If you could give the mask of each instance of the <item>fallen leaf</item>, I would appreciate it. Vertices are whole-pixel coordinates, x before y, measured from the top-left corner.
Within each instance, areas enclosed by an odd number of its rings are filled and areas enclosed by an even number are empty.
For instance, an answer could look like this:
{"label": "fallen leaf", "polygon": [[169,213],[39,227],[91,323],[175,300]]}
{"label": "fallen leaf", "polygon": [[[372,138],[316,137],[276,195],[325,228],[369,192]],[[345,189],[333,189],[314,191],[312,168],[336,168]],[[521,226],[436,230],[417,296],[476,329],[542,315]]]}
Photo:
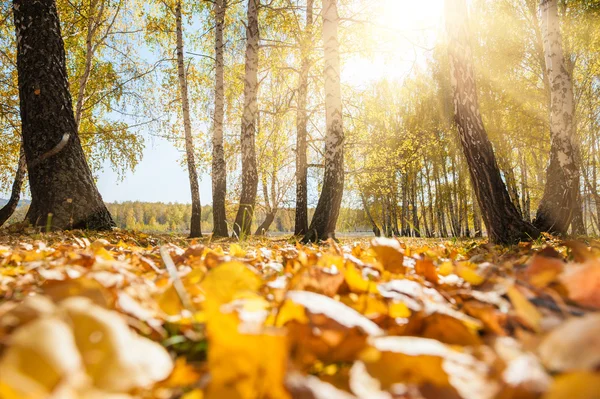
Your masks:
{"label": "fallen leaf", "polygon": [[600,365],[600,314],[590,314],[580,318],[574,318],[565,322],[549,333],[544,339],[538,349],[541,360],[546,367],[553,371],[565,372],[572,371],[591,371],[596,370]]}
{"label": "fallen leaf", "polygon": [[403,264],[404,258],[404,252],[399,242],[395,239],[379,237],[372,240],[371,243],[371,247],[376,254],[377,260],[383,265],[385,269],[393,273],[405,273],[405,268]]}

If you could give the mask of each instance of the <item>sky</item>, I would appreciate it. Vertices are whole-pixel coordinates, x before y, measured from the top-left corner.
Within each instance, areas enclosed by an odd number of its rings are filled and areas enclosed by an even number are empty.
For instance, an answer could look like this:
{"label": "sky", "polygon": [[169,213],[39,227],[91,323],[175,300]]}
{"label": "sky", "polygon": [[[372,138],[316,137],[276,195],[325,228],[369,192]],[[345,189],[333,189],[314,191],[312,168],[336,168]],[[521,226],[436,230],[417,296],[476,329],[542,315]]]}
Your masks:
{"label": "sky", "polygon": [[[182,203],[190,203],[191,199],[189,179],[187,171],[180,164],[183,154],[170,142],[161,138],[153,137],[145,141],[146,145],[141,162],[137,166],[134,172],[128,171],[122,181],[107,163],[100,174],[97,183],[100,192],[105,202],[143,201],[147,202]],[[200,178],[200,186],[201,202],[203,205],[212,203],[212,195],[210,175],[204,173]]]}
{"label": "sky", "polygon": [[[378,5],[382,10],[376,24],[383,26],[389,40],[384,45],[387,50],[368,59],[360,57],[348,60],[344,65],[342,71],[342,79],[343,83],[361,86],[382,78],[403,79],[416,64],[423,61],[426,49],[412,45],[417,41],[422,42],[423,38],[430,43],[439,30],[442,18],[443,0],[379,0]],[[119,181],[116,173],[106,164],[98,179],[98,186],[105,202],[141,201],[190,203],[190,191],[187,171],[181,165],[182,154],[170,141],[157,137],[146,138],[146,147],[141,161],[134,172],[127,172],[123,180]],[[210,175],[205,173],[200,176],[200,194],[202,204],[210,204],[212,199]]]}

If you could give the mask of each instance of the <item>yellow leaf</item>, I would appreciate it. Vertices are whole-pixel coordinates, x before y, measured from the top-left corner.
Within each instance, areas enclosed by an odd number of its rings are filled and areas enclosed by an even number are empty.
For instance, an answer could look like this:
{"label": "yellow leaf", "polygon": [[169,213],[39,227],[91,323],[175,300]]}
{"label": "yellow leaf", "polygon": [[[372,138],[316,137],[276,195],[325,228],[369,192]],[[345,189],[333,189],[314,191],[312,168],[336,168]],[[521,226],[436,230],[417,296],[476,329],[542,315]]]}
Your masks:
{"label": "yellow leaf", "polygon": [[536,331],[540,331],[540,325],[542,318],[542,316],[534,305],[530,303],[528,299],[521,293],[517,287],[513,285],[508,290],[507,294],[515,309],[516,314],[533,329]]}
{"label": "yellow leaf", "polygon": [[203,399],[204,397],[204,395],[202,391],[198,389],[191,390],[193,391],[188,392],[181,396],[181,399]]}
{"label": "yellow leaf", "polygon": [[246,252],[239,244],[233,243],[230,246],[229,252],[231,256],[240,258],[244,258],[246,256]]}
{"label": "yellow leaf", "polygon": [[600,389],[600,374],[591,372],[579,372],[577,373],[571,373],[557,376],[548,391],[543,397],[543,399],[596,399],[599,397]]}
{"label": "yellow leaf", "polygon": [[262,280],[243,263],[235,261],[231,261],[222,264],[210,270],[201,284],[201,286],[205,292],[207,303],[211,303],[217,306],[227,303],[234,299],[236,295],[242,292],[247,291],[253,292],[258,290],[262,284]]}
{"label": "yellow leaf", "polygon": [[474,286],[477,286],[481,284],[485,281],[485,278],[481,276],[475,271],[476,265],[469,262],[459,262],[457,266],[457,270],[456,274],[464,280]]}
{"label": "yellow leaf", "polygon": [[278,312],[274,323],[269,323],[275,325],[279,327],[283,326],[289,322],[294,320],[300,322],[298,323],[304,324],[308,322],[308,319],[306,315],[306,312],[303,306],[299,304],[297,304],[290,300],[286,300],[281,307]]}
{"label": "yellow leaf", "polygon": [[438,274],[443,276],[447,276],[453,273],[454,271],[454,267],[452,263],[448,261],[444,261],[438,268],[437,272]]}
{"label": "yellow leaf", "polygon": [[169,378],[162,383],[163,384],[168,387],[184,387],[189,386],[197,382],[200,376],[191,365],[189,365],[184,357],[178,357],[175,362],[174,368]]}
{"label": "yellow leaf", "polygon": [[397,301],[393,300],[389,305],[389,316],[393,318],[406,318],[410,317],[412,313],[410,309],[402,302]]}
{"label": "yellow leaf", "polygon": [[344,272],[344,276],[345,280],[351,291],[358,293],[364,293],[368,292],[372,293],[376,293],[378,292],[376,283],[370,280],[364,278],[360,270],[355,266],[353,262],[347,262],[347,264]]}
{"label": "yellow leaf", "polygon": [[387,270],[394,273],[405,273],[405,268],[403,264],[404,252],[400,244],[396,239],[384,238],[377,238],[372,240],[371,247],[376,254],[378,260],[384,267]]}

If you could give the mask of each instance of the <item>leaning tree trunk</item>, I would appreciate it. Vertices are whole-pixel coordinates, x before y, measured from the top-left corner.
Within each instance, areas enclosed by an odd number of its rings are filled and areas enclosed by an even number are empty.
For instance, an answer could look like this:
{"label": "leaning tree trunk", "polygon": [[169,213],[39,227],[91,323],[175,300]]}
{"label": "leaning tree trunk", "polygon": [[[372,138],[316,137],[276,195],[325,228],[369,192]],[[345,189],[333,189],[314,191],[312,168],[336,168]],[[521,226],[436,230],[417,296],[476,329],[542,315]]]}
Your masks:
{"label": "leaning tree trunk", "polygon": [[547,178],[544,193],[533,224],[540,230],[565,235],[567,231],[575,212],[578,201],[579,179],[579,169],[577,165],[575,148],[574,103],[572,81],[564,59],[557,6],[557,0],[541,0],[540,7],[543,45],[547,75],[549,80],[551,101],[550,118],[551,146],[550,160],[546,173]]}
{"label": "leaning tree trunk", "polygon": [[449,54],[452,86],[454,91],[453,97],[455,121],[458,128],[462,148],[466,158],[471,178],[490,241],[497,243],[508,244],[538,236],[539,232],[530,224],[523,221],[517,211],[502,180],[492,146],[489,140],[480,115],[469,34],[466,0],[446,0],[446,22],[449,39]]}
{"label": "leaning tree trunk", "polygon": [[337,0],[323,0],[323,6],[322,13],[323,17],[322,38],[324,45],[324,59],[325,91],[326,125],[327,129],[325,141],[325,164],[324,179],[321,194],[309,230],[304,238],[305,242],[335,238],[335,230],[342,200],[344,184],[344,156],[343,152],[344,138],[342,119],[342,109],[340,79],[340,60],[338,36],[339,18],[337,8]]}
{"label": "leaning tree trunk", "polygon": [[368,204],[364,195],[362,191],[360,191],[360,195],[364,210],[371,224],[373,232],[376,237],[380,237],[381,235],[381,231],[377,225],[369,209]]}
{"label": "leaning tree trunk", "polygon": [[13,0],[13,6],[17,43],[17,64],[23,141],[32,198],[32,202],[26,217],[32,224],[52,229],[82,228],[103,230],[112,229],[114,223],[96,187],[80,143],[75,121],[67,76],[64,47],[60,29],[60,24],[54,0]]}
{"label": "leaning tree trunk", "polygon": [[226,8],[226,0],[215,0],[215,102],[213,128],[212,169],[212,177],[213,221],[214,226],[213,233],[213,237],[228,237],[228,232],[226,212],[227,172],[226,169],[226,162],[224,154],[223,134],[224,112],[224,43],[223,39],[224,23]]}
{"label": "leaning tree trunk", "polygon": [[296,208],[294,234],[298,236],[306,234],[308,230],[308,197],[307,174],[308,169],[307,158],[307,126],[308,118],[307,105],[308,83],[311,61],[309,54],[312,44],[313,6],[313,0],[307,0],[306,19],[306,24],[300,45],[302,58],[298,87],[297,114],[296,117],[297,130],[296,147]]}
{"label": "leaning tree trunk", "polygon": [[193,142],[191,130],[191,124],[189,106],[187,80],[184,62],[183,42],[181,1],[177,1],[175,9],[176,24],[177,56],[178,76],[184,125],[186,155],[190,186],[192,201],[192,211],[190,225],[190,237],[202,237],[201,226],[201,206],[198,179],[197,171],[195,163],[195,158]]}
{"label": "leaning tree trunk", "polygon": [[269,229],[275,218],[276,212],[275,210],[274,210],[267,213],[265,219],[257,229],[255,233],[256,236],[262,236],[266,235],[266,234]]}
{"label": "leaning tree trunk", "polygon": [[240,202],[233,229],[237,238],[248,237],[251,233],[251,226],[253,221],[258,182],[258,174],[256,161],[255,140],[256,121],[258,109],[257,104],[257,96],[258,82],[257,78],[259,49],[258,4],[259,0],[248,0],[246,39],[245,70],[244,105],[242,120],[241,142],[242,170],[242,186]]}
{"label": "leaning tree trunk", "polygon": [[0,210],[0,227],[9,219],[17,208],[20,197],[23,182],[27,171],[27,167],[24,150],[23,146],[21,144],[20,150],[20,154],[17,169],[13,183],[10,197],[8,201]]}

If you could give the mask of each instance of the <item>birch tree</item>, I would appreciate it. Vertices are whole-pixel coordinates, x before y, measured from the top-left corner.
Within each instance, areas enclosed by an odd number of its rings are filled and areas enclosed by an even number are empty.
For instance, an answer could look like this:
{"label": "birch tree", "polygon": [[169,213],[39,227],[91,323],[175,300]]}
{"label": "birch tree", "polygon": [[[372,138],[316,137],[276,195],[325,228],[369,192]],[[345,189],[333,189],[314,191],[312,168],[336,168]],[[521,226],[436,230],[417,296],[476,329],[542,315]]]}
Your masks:
{"label": "birch tree", "polygon": [[308,170],[307,155],[307,130],[308,116],[307,107],[308,81],[311,64],[310,54],[312,49],[313,6],[314,0],[306,0],[306,19],[304,31],[298,35],[301,55],[301,62],[300,73],[298,83],[298,93],[296,122],[297,126],[296,149],[296,208],[294,234],[298,236],[306,234],[308,230],[308,198],[307,175]]}
{"label": "birch tree", "polygon": [[340,76],[340,59],[338,35],[339,16],[337,6],[337,0],[324,0],[322,12],[323,19],[322,34],[322,39],[324,46],[324,74],[325,88],[326,128],[325,144],[324,175],[322,189],[316,209],[308,231],[304,238],[305,242],[322,240],[335,237],[335,230],[342,200],[344,185],[344,136],[342,120],[342,110]]}
{"label": "birch tree", "polygon": [[529,239],[540,234],[533,226],[522,220],[509,195],[501,176],[491,143],[488,138],[480,113],[474,73],[466,4],[465,0],[446,0],[445,10],[447,32],[449,37],[448,51],[450,63],[450,77],[453,93],[454,117],[463,151],[466,158],[473,186],[489,237],[492,242],[507,244],[517,242],[522,239]]}
{"label": "birch tree", "polygon": [[546,183],[543,196],[538,209],[534,223],[540,230],[560,234],[566,234],[573,217],[578,203],[579,187],[579,170],[576,160],[575,131],[574,118],[575,112],[572,80],[564,56],[558,13],[557,0],[541,0],[539,7],[541,18],[542,35],[546,74],[549,80],[550,94],[550,125],[551,141],[550,158],[546,175]]}
{"label": "birch tree", "polygon": [[224,150],[223,128],[224,118],[224,40],[223,38],[227,0],[215,0],[214,6],[215,24],[215,83],[214,106],[212,147],[212,191],[213,219],[214,223],[213,234],[214,237],[228,237],[228,231],[226,215],[227,174]]}
{"label": "birch tree", "polygon": [[233,228],[234,237],[241,238],[250,236],[258,185],[258,177],[255,145],[256,123],[258,108],[257,102],[259,51],[259,37],[258,14],[259,0],[248,0],[247,13],[245,65],[244,90],[244,106],[241,127],[241,136],[242,184],[239,207]]}
{"label": "birch tree", "polygon": [[14,22],[17,41],[17,63],[23,144],[29,177],[32,201],[26,218],[33,224],[53,229],[63,229],[82,228],[103,230],[112,228],[114,223],[96,187],[79,139],[68,82],[64,47],[55,0],[28,1],[24,0],[13,0]]}
{"label": "birch tree", "polygon": [[183,35],[181,5],[181,1],[178,0],[175,6],[176,30],[176,43],[177,63],[178,77],[181,100],[181,106],[184,124],[185,146],[187,164],[190,186],[192,201],[192,211],[190,225],[190,237],[201,237],[201,206],[197,172],[194,152],[194,148],[191,127],[190,112],[184,54]]}

